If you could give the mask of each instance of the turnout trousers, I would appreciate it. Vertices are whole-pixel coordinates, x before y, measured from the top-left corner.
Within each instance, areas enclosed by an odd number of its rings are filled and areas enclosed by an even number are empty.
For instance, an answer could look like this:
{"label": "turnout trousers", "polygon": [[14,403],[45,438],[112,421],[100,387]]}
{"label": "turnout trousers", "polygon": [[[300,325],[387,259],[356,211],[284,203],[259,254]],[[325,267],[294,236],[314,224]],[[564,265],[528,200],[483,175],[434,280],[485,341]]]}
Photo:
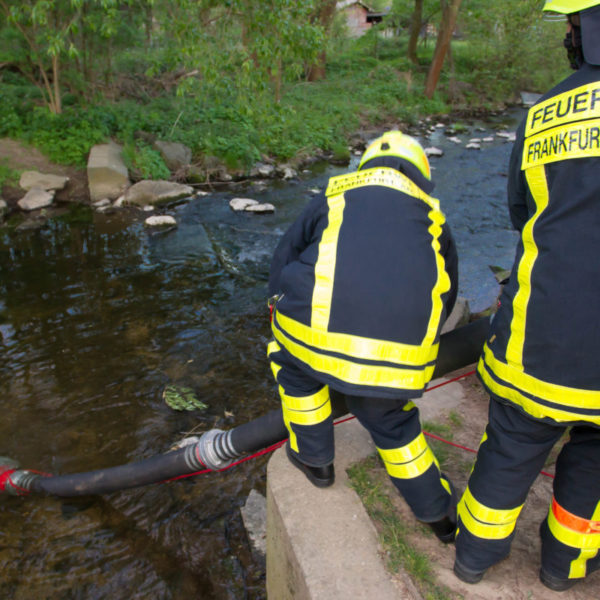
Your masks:
{"label": "turnout trousers", "polygon": [[[443,518],[448,512],[452,498],[451,484],[440,471],[439,465],[422,432],[416,405],[410,400],[368,397],[356,395],[343,394],[348,409],[370,433],[392,481],[413,512],[416,518],[424,522],[434,522]],[[333,421],[329,388],[304,372],[275,341],[268,345],[272,370],[279,387],[284,421],[289,433],[289,447],[301,461],[308,465],[317,467],[332,464],[334,457],[334,442]]]}
{"label": "turnout trousers", "polygon": [[[458,505],[458,530],[456,540],[456,561],[472,571],[484,571],[507,556],[513,539],[517,520],[531,485],[540,472],[550,451],[567,430],[567,426],[534,420],[510,405],[502,403],[492,398],[489,409],[489,419],[467,487]],[[581,578],[600,567],[600,429],[583,425],[570,427],[569,438],[563,446],[557,459],[552,499],[548,514],[540,526],[542,546],[541,567],[546,573],[560,579]]]}

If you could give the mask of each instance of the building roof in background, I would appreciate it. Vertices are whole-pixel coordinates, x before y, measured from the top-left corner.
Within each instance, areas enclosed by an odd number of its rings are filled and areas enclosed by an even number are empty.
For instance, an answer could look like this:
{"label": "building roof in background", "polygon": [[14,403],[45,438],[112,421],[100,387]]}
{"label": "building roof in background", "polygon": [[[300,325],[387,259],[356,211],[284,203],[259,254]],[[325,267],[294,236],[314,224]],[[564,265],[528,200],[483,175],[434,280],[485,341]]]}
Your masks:
{"label": "building roof in background", "polygon": [[336,3],[336,8],[337,10],[341,10],[352,5],[357,4],[361,6],[367,10],[368,12],[372,12],[372,8],[363,2],[362,2],[355,0],[344,0]]}

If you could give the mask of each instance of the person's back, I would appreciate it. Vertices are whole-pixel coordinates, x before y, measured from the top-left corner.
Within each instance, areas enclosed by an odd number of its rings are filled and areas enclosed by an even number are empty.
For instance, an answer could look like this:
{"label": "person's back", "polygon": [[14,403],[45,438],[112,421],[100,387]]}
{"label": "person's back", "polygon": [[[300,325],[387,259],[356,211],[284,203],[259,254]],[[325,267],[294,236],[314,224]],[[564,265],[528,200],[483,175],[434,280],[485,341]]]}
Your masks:
{"label": "person's back", "polygon": [[509,208],[512,222],[521,235],[509,283],[505,286],[477,372],[490,397],[489,420],[469,482],[458,508],[459,524],[454,573],[465,582],[477,583],[488,569],[508,555],[516,524],[529,489],[549,453],[569,426],[570,436],[558,456],[551,507],[540,528],[542,543],[540,581],[553,590],[565,590],[600,566],[600,363],[598,356],[600,324],[595,311],[600,297],[599,259],[597,250],[600,245],[600,6],[599,0],[547,0],[544,9],[568,15],[568,32],[565,44],[576,73],[564,80],[532,107],[518,132],[511,159],[508,189]]}
{"label": "person's back", "polygon": [[[585,419],[600,425],[600,399],[583,401],[586,392],[600,390],[600,373],[597,356],[600,333],[600,320],[590,318],[590,312],[600,297],[600,281],[596,257],[600,242],[600,67],[585,63],[578,71],[555,87],[531,108],[519,131],[511,159],[509,191],[509,204],[513,225],[522,232],[515,261],[518,266],[503,291],[500,301],[503,308],[496,317],[495,338],[487,344],[485,361],[480,364],[480,372],[490,389],[501,397],[507,396],[499,389],[503,381],[510,380],[520,389],[509,398],[537,417],[548,416],[560,422]],[[532,407],[529,395],[541,396],[548,402],[543,406]],[[562,386],[560,404],[556,405],[557,390],[554,386]]]}
{"label": "person's back", "polygon": [[[334,369],[319,369],[316,361],[311,365],[326,384],[335,382],[342,391],[361,383],[364,392],[379,396],[408,397],[418,397],[431,375],[440,327],[447,315],[446,308],[453,305],[456,291],[451,284],[446,268],[455,276],[456,267],[453,257],[446,266],[438,251],[445,255],[450,242],[438,201],[423,192],[433,186],[421,177],[417,186],[410,177],[395,169],[375,164],[368,169],[331,179],[324,198],[317,198],[309,209],[311,216],[311,237],[297,259],[287,263],[276,277],[271,277],[271,287],[281,296],[274,317],[275,336],[285,346],[287,333],[309,345],[318,353],[325,349],[345,354],[349,360],[362,359],[388,362],[390,371],[362,368],[363,372],[350,379]],[[416,369],[409,380],[405,373],[405,387],[398,380],[406,367]],[[359,347],[359,338],[374,340],[369,349]],[[321,332],[320,340],[315,339],[315,332]]]}

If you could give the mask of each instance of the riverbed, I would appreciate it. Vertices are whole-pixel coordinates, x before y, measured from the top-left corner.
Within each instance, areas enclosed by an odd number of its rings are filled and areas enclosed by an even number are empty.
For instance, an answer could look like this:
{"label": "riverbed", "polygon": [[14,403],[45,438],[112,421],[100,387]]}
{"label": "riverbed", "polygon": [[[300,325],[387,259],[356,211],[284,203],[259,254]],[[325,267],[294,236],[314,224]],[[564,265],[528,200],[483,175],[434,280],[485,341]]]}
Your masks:
{"label": "riverbed", "polygon": [[[270,257],[280,236],[317,189],[323,189],[329,177],[355,168],[359,157],[354,155],[348,168],[317,163],[290,182],[250,183],[196,197],[159,211],[174,216],[179,227],[159,232],[143,227],[144,214],[127,211],[104,214],[81,208],[50,220],[42,230],[16,232],[0,229],[0,454],[17,459],[24,467],[51,473],[77,472],[121,464],[163,452],[184,435],[214,428],[229,429],[279,406],[265,353],[269,335],[266,287]],[[252,488],[264,495],[266,456],[227,471],[98,497],[73,500],[39,497],[0,497],[0,597],[16,599],[221,599],[264,598],[264,562],[251,550],[239,511]],[[498,131],[514,131],[523,111],[515,110],[487,123],[469,121],[467,131],[456,134],[463,143],[452,142],[443,127],[434,128],[422,145],[442,148],[444,156],[431,158],[436,189],[457,243],[460,262],[460,292],[475,313],[492,304],[499,290],[489,265],[511,268],[517,236],[511,227],[506,208],[506,174],[511,145]],[[178,412],[166,405],[162,392],[170,385],[191,388],[207,409]],[[273,214],[235,213],[228,204],[236,195],[274,204]],[[478,150],[464,148],[472,137],[493,137]]]}

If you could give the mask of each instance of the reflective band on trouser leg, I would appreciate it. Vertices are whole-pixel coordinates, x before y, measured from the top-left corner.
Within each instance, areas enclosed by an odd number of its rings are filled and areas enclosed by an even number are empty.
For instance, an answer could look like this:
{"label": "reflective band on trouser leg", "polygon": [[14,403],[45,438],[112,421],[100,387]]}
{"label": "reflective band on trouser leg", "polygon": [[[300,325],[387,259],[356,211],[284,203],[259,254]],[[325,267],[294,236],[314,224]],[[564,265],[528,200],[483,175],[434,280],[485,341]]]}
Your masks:
{"label": "reflective band on trouser leg", "polygon": [[517,519],[522,509],[523,505],[517,507],[512,509],[495,509],[488,507],[477,501],[467,486],[458,506],[458,515],[464,528],[475,537],[487,540],[500,540],[507,539],[513,532],[515,528]]}
{"label": "reflective band on trouser leg", "polygon": [[427,444],[424,436],[421,432],[412,442],[400,448],[386,450],[378,448],[378,451],[385,465],[387,471],[390,477],[401,479],[410,479],[415,478],[423,474],[434,464],[438,465],[437,461],[433,453]]}
{"label": "reflective band on trouser leg", "polygon": [[426,441],[423,435],[420,431],[411,443],[395,449],[378,449],[387,471],[393,483],[410,507],[417,519],[426,522],[438,521],[446,515],[452,492],[448,480],[441,474],[438,461]]}
{"label": "reflective band on trouser leg", "polygon": [[[566,510],[566,509],[559,505],[555,498],[553,497],[551,508],[551,512],[559,524],[579,534],[600,534],[600,520],[584,519]],[[578,543],[579,544],[571,544],[577,547],[585,547]],[[600,546],[584,546],[587,547],[600,547]],[[598,543],[600,543],[600,536],[598,539]]]}
{"label": "reflective band on trouser leg", "polygon": [[547,525],[553,538],[568,547],[579,550],[578,555],[573,560],[569,560],[569,578],[582,578],[586,576],[588,560],[597,557],[600,549],[600,504],[599,502],[592,519],[585,519],[571,513],[562,507],[553,497],[547,520]]}
{"label": "reflective band on trouser leg", "polygon": [[324,422],[330,417],[332,413],[331,404],[329,396],[329,388],[325,386],[315,394],[309,396],[297,397],[286,394],[283,387],[279,385],[279,391],[282,402],[283,419],[290,436],[290,447],[296,452],[300,452],[296,432],[293,430],[292,425],[307,426],[314,426]]}
{"label": "reflective band on trouser leg", "polygon": [[600,549],[600,522],[581,518],[573,514],[568,512],[553,499],[551,508],[548,514],[548,525],[553,536],[560,542],[573,548],[579,548],[589,550],[596,550]]}

